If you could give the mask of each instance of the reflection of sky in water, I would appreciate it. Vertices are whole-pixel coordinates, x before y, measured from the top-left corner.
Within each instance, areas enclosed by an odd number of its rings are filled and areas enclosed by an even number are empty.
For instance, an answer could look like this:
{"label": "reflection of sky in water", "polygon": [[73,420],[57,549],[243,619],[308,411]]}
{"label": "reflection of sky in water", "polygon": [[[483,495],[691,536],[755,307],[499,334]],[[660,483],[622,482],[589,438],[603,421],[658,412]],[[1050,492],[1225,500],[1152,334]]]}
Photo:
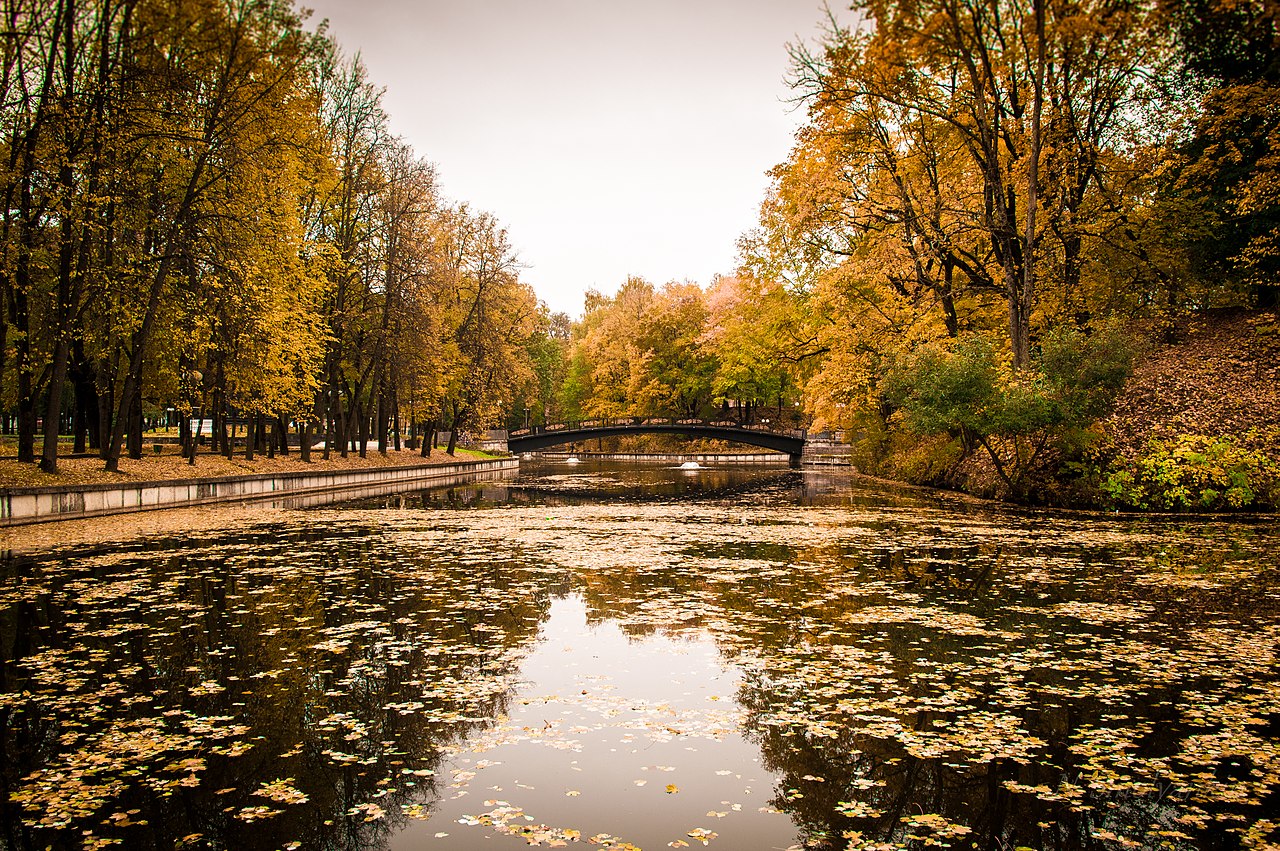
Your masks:
{"label": "reflection of sky in water", "polygon": [[1263,847],[1278,838],[1270,821],[1280,781],[1276,524],[1142,520],[1002,510],[859,482],[838,471],[756,467],[683,471],[586,464],[523,468],[520,478],[377,496],[327,507],[239,517],[236,526],[178,526],[131,544],[82,546],[7,558],[0,573],[0,721],[5,739],[6,841],[15,849],[74,847],[291,849],[510,848],[612,837],[652,850],[681,842],[729,849],[923,847],[1074,849]]}
{"label": "reflection of sky in water", "polygon": [[[671,638],[660,634],[628,639],[613,622],[588,626],[585,602],[576,597],[554,601],[542,632],[542,641],[523,663],[521,684],[506,720],[470,741],[447,761],[442,771],[454,780],[428,822],[413,825],[392,842],[392,849],[435,847],[454,849],[528,847],[519,830],[545,825],[547,835],[564,837],[566,828],[585,838],[606,834],[645,848],[666,848],[671,841],[695,842],[687,833],[700,829],[716,832],[718,844],[732,848],[790,848],[797,832],[789,819],[769,806],[774,780],[760,765],[759,748],[741,737],[741,712],[733,698],[739,684],[737,672],[722,665],[714,644],[705,637]],[[464,823],[487,814],[509,832],[506,841],[495,841],[491,831]]]}

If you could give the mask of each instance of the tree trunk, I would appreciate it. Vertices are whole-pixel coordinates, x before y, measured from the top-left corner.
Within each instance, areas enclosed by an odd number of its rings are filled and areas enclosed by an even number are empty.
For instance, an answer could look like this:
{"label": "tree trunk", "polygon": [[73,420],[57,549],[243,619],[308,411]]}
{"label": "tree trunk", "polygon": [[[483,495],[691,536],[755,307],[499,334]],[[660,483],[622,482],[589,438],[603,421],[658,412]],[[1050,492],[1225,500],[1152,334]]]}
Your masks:
{"label": "tree trunk", "polygon": [[73,407],[72,433],[73,437],[72,454],[83,454],[88,450],[86,445],[89,432],[89,419],[87,411],[82,403],[82,398],[77,394],[80,388],[76,387],[77,393]]}
{"label": "tree trunk", "polygon": [[[15,361],[18,395],[17,403],[18,457],[19,462],[33,463],[35,459],[36,406],[29,322],[29,316],[27,299],[24,290],[19,290],[14,296],[14,326],[19,331],[15,343]],[[19,286],[22,286],[22,275],[19,275]]]}
{"label": "tree trunk", "polygon": [[339,381],[335,377],[332,389],[331,404],[333,408],[331,415],[333,419],[333,426],[335,430],[335,443],[340,447],[340,455],[345,459],[349,455],[348,438],[349,429],[348,427],[347,416],[343,409],[342,400],[342,389]]}
{"label": "tree trunk", "polygon": [[[327,461],[331,456],[331,448],[336,437],[336,429],[331,413],[326,415],[324,423],[325,442],[322,454],[323,459]],[[331,412],[332,403],[328,406]]]}
{"label": "tree trunk", "polygon": [[1013,365],[1017,370],[1030,367],[1030,321],[1033,308],[1036,282],[1036,259],[1037,247],[1036,224],[1039,200],[1039,161],[1041,153],[1041,126],[1044,80],[1046,61],[1044,0],[1033,0],[1037,46],[1036,70],[1033,84],[1030,149],[1027,162],[1027,183],[1026,224],[1023,251],[1023,279],[1010,303],[1010,334],[1013,347]]}
{"label": "tree trunk", "polygon": [[421,454],[424,458],[430,457],[431,452],[435,447],[435,435],[436,425],[435,421],[427,421],[422,427],[420,436]]}
{"label": "tree trunk", "polygon": [[141,460],[143,449],[143,420],[140,382],[135,388],[127,409],[127,422],[128,440],[127,449],[129,457],[135,460]]}
{"label": "tree trunk", "polygon": [[71,298],[74,248],[71,216],[64,216],[61,232],[58,266],[58,280],[55,299],[53,322],[54,344],[48,389],[44,413],[42,453],[39,469],[50,474],[57,474],[58,443],[61,421],[63,392],[66,381],[70,351]]}
{"label": "tree trunk", "polygon": [[452,421],[450,427],[450,436],[446,452],[449,456],[455,456],[460,423],[462,420],[462,415],[465,411],[456,402],[453,404]]}
{"label": "tree trunk", "polygon": [[92,369],[84,354],[82,341],[76,340],[73,345],[72,368],[70,372],[70,379],[74,390],[75,406],[75,421],[73,427],[75,453],[82,453],[99,447],[98,418],[98,396]]}
{"label": "tree trunk", "polygon": [[[104,459],[106,458],[111,437],[111,417],[115,404],[114,395],[115,391],[114,370],[105,378],[105,385],[98,394],[98,447],[100,456]],[[99,372],[99,380],[103,380],[102,372]]]}
{"label": "tree trunk", "polygon": [[358,453],[360,458],[365,458],[367,454],[367,445],[370,437],[369,430],[369,425],[370,421],[365,404],[359,404],[356,408],[360,415],[359,419],[358,438],[359,442]]}
{"label": "tree trunk", "polygon": [[[189,417],[184,417],[188,422],[187,430],[191,432],[190,437],[190,446],[186,456],[189,467],[196,465],[196,457],[199,440],[202,436],[202,430],[205,417],[203,407],[201,407],[200,412],[201,416],[197,418]],[[189,424],[194,419],[194,428]]]}
{"label": "tree trunk", "polygon": [[152,279],[142,322],[133,336],[133,345],[114,424],[111,430],[111,439],[107,448],[106,469],[111,472],[118,472],[118,461],[131,406],[136,398],[140,411],[141,382],[145,356],[145,350],[160,304],[172,257],[173,246],[169,246],[161,258]]}

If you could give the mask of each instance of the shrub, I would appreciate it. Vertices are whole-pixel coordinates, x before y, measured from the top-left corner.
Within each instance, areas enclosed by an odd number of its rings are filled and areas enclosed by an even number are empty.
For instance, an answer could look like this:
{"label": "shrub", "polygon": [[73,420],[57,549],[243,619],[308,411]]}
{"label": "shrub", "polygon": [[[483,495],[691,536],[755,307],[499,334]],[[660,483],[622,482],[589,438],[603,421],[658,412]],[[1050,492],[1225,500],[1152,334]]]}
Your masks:
{"label": "shrub", "polygon": [[1274,505],[1280,493],[1280,464],[1262,452],[1244,446],[1232,436],[1211,436],[1182,434],[1173,440],[1152,440],[1141,457],[1115,461],[1102,478],[1101,489],[1113,506],[1144,509],[1153,508],[1171,510],[1222,510]]}
{"label": "shrub", "polygon": [[1051,456],[1074,456],[1087,442],[1089,425],[1109,409],[1130,371],[1134,351],[1118,327],[1108,326],[1089,334],[1070,328],[1056,329],[1043,338],[1035,368],[1015,371],[1008,366],[1005,354],[988,338],[975,334],[923,347],[895,364],[886,380],[886,398],[900,410],[903,423],[917,435],[949,434],[959,439],[967,452],[980,447],[988,454],[997,474],[1013,497],[1027,496],[1027,476]]}

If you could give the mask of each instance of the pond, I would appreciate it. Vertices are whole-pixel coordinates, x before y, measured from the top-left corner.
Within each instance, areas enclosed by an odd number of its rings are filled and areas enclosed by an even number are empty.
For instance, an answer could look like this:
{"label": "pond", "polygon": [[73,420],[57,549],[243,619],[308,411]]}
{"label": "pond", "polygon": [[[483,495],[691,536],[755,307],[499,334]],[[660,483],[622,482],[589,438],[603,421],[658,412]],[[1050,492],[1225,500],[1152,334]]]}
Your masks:
{"label": "pond", "polygon": [[1280,839],[1279,526],[1274,522],[1139,519],[1017,511],[870,483],[837,469],[525,463],[519,477],[300,509],[265,509],[110,543],[9,544],[0,585],[0,758],[4,787],[2,848],[503,849],[589,845],[621,849],[1162,848],[1269,848]]}

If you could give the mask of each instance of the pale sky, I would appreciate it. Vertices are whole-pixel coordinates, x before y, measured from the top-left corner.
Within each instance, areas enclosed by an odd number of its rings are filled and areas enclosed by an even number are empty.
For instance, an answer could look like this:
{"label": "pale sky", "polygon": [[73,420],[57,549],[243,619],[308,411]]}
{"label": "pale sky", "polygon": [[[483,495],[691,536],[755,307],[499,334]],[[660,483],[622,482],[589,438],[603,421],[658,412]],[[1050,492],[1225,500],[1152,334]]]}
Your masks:
{"label": "pale sky", "polygon": [[825,15],[821,0],[316,0],[300,0],[315,11],[313,25],[325,17],[347,55],[360,51],[374,83],[383,86],[392,129],[435,165],[446,196],[494,214],[505,226],[525,268],[521,275],[552,309],[579,316],[588,288],[612,294],[630,274],[652,281],[689,280],[705,285],[716,274],[733,272],[738,235],[754,226],[770,168],[786,158],[801,114],[786,103],[787,42],[815,40]]}

